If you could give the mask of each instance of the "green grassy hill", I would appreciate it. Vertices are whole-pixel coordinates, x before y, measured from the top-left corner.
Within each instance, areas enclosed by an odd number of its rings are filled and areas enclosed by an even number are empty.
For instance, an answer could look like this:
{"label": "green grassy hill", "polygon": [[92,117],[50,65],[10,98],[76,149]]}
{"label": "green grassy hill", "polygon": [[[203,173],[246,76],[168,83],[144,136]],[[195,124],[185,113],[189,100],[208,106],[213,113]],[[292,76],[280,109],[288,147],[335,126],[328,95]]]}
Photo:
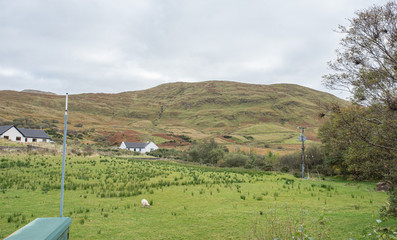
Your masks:
{"label": "green grassy hill", "polygon": [[[123,141],[141,141],[152,140],[161,146],[182,148],[188,145],[189,140],[200,140],[208,138],[215,138],[218,142],[226,144],[232,149],[239,145],[240,149],[249,145],[259,153],[266,152],[265,148],[285,152],[291,151],[299,147],[297,126],[309,127],[307,134],[309,142],[317,142],[316,131],[322,120],[317,117],[320,110],[318,103],[338,102],[343,105],[348,103],[330,94],[297,85],[287,84],[261,85],[223,81],[210,81],[196,83],[168,83],[147,90],[126,92],[115,94],[96,93],[69,95],[69,121],[70,139],[89,143],[98,142],[111,145],[116,145]],[[64,96],[44,94],[33,92],[0,91],[0,124],[11,123],[39,126],[47,129],[52,128],[62,134],[65,100]]]}

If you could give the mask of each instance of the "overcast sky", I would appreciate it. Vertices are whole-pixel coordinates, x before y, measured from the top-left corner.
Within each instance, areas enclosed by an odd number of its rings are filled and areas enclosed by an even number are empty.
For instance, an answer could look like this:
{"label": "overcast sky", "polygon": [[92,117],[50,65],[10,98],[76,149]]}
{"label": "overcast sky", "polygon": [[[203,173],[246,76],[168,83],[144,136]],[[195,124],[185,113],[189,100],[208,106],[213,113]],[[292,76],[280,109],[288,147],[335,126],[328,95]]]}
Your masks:
{"label": "overcast sky", "polygon": [[[0,90],[14,90],[33,89],[53,92],[59,94],[97,92],[113,93],[146,89],[164,83],[181,81],[186,82],[194,82],[212,80],[226,80],[259,84],[293,83],[329,92],[321,83],[323,75],[329,73],[327,62],[335,58],[335,53],[342,35],[335,32],[339,24],[346,25],[356,11],[378,4],[385,4],[385,0],[282,0],[275,1],[263,0],[84,0],[0,0]],[[345,94],[331,92],[345,99]]]}

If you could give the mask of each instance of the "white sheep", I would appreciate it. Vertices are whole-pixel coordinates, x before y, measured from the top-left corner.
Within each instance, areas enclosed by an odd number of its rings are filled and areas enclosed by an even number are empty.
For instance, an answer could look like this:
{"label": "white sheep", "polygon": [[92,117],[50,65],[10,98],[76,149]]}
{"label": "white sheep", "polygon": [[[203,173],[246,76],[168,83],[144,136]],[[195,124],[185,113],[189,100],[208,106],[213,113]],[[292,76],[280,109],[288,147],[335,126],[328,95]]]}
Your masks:
{"label": "white sheep", "polygon": [[141,202],[143,208],[148,207],[149,209],[150,205],[149,203],[146,199],[142,199]]}

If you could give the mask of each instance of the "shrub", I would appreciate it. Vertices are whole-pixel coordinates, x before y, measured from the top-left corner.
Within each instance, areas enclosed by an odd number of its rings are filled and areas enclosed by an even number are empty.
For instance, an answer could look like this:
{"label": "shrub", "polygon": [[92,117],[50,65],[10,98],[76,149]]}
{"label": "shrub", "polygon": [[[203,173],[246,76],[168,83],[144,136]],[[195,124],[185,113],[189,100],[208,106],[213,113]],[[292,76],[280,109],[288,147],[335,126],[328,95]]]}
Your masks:
{"label": "shrub", "polygon": [[396,218],[397,216],[397,210],[396,212],[397,206],[397,190],[396,188],[392,188],[388,191],[388,195],[389,195],[387,204],[380,209],[380,214],[383,219],[388,219],[389,217]]}
{"label": "shrub", "polygon": [[287,173],[288,171],[289,173],[289,167],[288,166],[284,166],[281,168],[281,172]]}
{"label": "shrub", "polygon": [[177,136],[187,142],[191,143],[192,141],[191,137],[184,135],[177,135]]}
{"label": "shrub", "polygon": [[216,148],[212,149],[209,153],[209,162],[214,165],[218,163],[218,162],[223,160],[225,153],[222,149],[218,148]]}
{"label": "shrub", "polygon": [[195,162],[199,162],[200,160],[199,153],[197,149],[191,149],[190,151],[189,149],[188,156],[188,161]]}
{"label": "shrub", "polygon": [[60,130],[56,128],[48,128],[50,129],[46,129],[45,131],[53,140],[56,139],[54,140],[58,139],[62,139],[63,137],[63,135],[59,133]]}
{"label": "shrub", "polygon": [[[319,146],[309,146],[305,152],[305,166],[308,170],[312,172],[316,172],[327,175],[332,175],[333,171],[331,167],[327,165],[324,157],[323,152]],[[291,154],[285,155],[280,157],[279,161],[280,165],[280,170],[283,171],[282,169],[286,170],[288,167],[288,170],[293,170],[297,171],[301,170],[302,165],[302,154],[300,150],[296,152]]]}
{"label": "shrub", "polygon": [[253,141],[255,139],[251,136],[245,136],[243,137],[250,141]]}
{"label": "shrub", "polygon": [[226,149],[219,146],[214,140],[214,139],[209,140],[211,141],[205,141],[201,143],[196,143],[192,145],[188,151],[188,155],[187,157],[188,161],[195,162],[199,162],[205,164],[210,164],[214,165],[223,160],[224,156],[227,151]]}
{"label": "shrub", "polygon": [[268,165],[266,164],[266,160],[265,156],[255,156],[255,158],[253,164],[258,167],[262,167]]}
{"label": "shrub", "polygon": [[221,162],[220,166],[223,167],[244,167],[249,160],[249,156],[245,155],[241,153],[230,153],[226,155],[224,162]]}
{"label": "shrub", "polygon": [[146,154],[148,155],[156,157],[165,158],[170,158],[181,159],[183,154],[183,152],[173,149],[166,149],[161,148],[157,149]]}

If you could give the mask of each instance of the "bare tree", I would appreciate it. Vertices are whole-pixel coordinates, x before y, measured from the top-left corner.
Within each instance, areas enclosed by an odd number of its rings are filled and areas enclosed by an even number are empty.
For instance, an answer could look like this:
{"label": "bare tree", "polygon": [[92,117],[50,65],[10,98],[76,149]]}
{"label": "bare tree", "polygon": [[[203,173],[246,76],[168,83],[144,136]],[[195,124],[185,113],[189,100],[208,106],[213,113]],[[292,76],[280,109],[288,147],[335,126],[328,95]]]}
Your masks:
{"label": "bare tree", "polygon": [[352,101],[366,105],[376,104],[380,103],[392,110],[397,110],[397,23],[397,6],[396,2],[392,1],[383,6],[373,6],[368,9],[356,12],[356,17],[350,20],[350,27],[339,26],[340,33],[347,35],[340,41],[341,49],[337,50],[337,57],[335,61],[328,64],[335,73],[324,76],[323,84],[332,89],[341,89],[349,91],[352,95]]}

